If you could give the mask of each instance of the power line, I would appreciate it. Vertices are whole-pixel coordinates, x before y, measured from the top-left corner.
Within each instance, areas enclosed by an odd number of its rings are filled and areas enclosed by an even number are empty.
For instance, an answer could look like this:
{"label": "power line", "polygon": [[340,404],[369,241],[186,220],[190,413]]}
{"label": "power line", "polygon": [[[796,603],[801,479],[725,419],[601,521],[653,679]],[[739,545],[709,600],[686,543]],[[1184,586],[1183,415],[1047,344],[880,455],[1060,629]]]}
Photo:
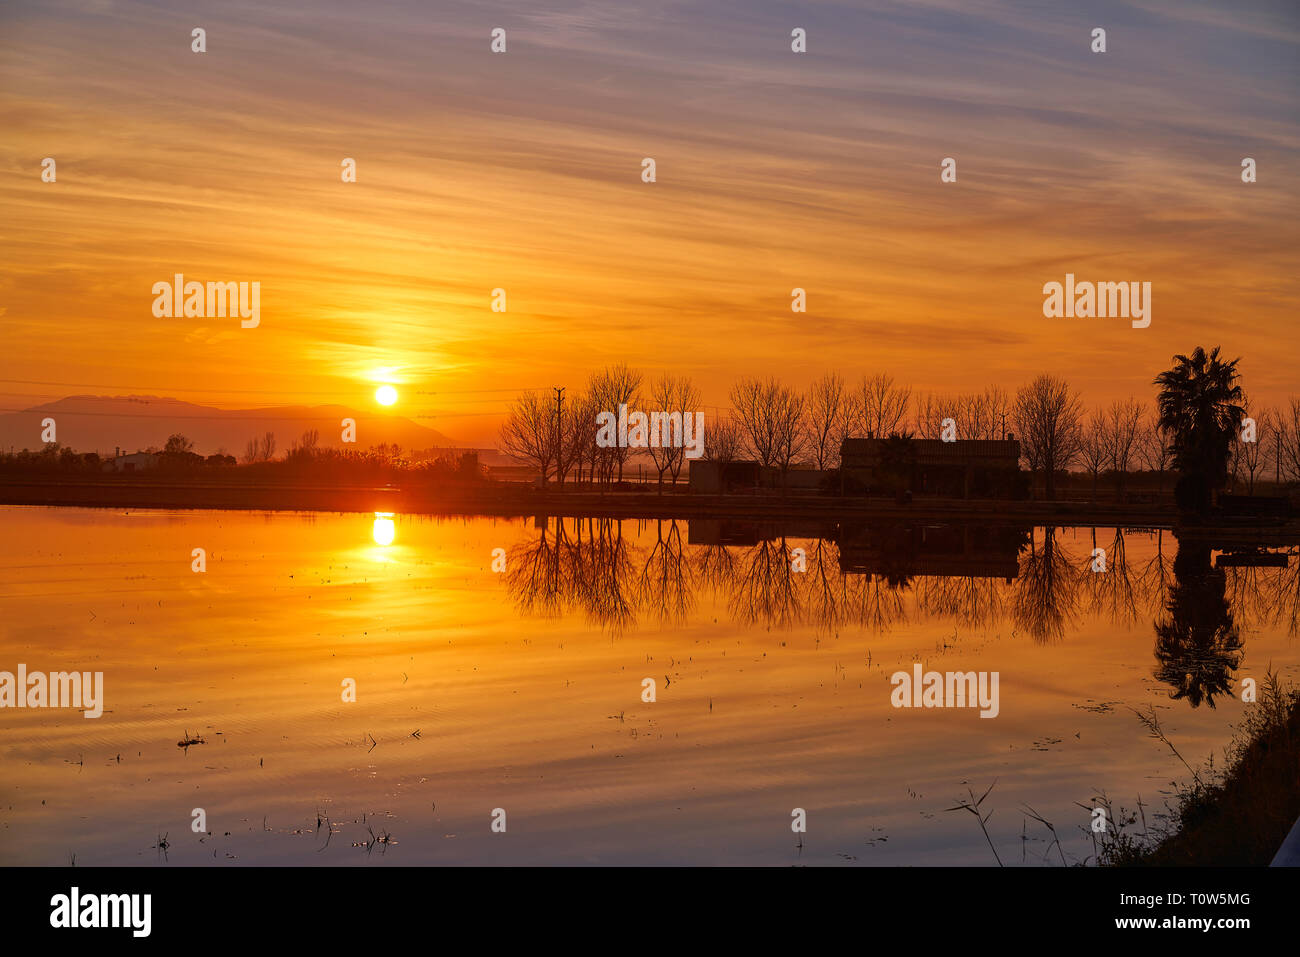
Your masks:
{"label": "power line", "polygon": [[[188,420],[226,420],[234,422],[247,421],[334,421],[334,416],[299,414],[288,413],[274,416],[251,416],[241,415],[240,410],[228,410],[219,414],[189,415],[166,413],[152,413],[34,409],[16,409],[0,408],[0,413],[26,413],[34,415],[111,417],[122,418],[144,418]],[[371,419],[422,418],[437,418],[450,417],[456,414],[392,416],[364,413],[359,410],[340,407],[346,412],[358,413]],[[464,413],[468,416],[501,414],[505,413]]]}
{"label": "power line", "polygon": [[411,419],[439,419],[496,416],[503,416],[509,414],[509,410],[503,409],[498,411],[457,413],[458,412],[451,412],[432,414],[412,414],[404,417]]}
{"label": "power line", "polygon": [[[281,415],[265,416],[242,415],[245,410],[224,410],[216,414],[187,415],[176,413],[155,413],[124,411],[83,411],[43,408],[0,408],[0,413],[63,416],[78,416],[136,418],[159,418],[192,420],[269,421],[334,421],[332,416],[297,414],[290,412]],[[340,405],[342,410],[376,418],[400,418],[410,420],[422,419],[427,420],[507,416],[511,411],[507,408],[486,411],[464,412],[447,411],[434,413],[416,412],[389,415],[370,413]],[[723,412],[732,411],[724,407],[702,405],[697,407]]]}
{"label": "power line", "polygon": [[[231,389],[205,389],[186,387],[168,387],[162,391],[231,395],[294,395],[307,396],[316,395],[327,396],[345,394],[347,389],[324,391],[247,390]],[[0,384],[46,385],[71,389],[86,388],[143,389],[156,388],[137,384],[75,383],[41,380],[0,379]],[[477,394],[545,391],[546,387],[534,388],[505,388],[450,390],[439,389],[413,391],[418,395],[440,395]],[[368,385],[359,386],[363,391]]]}

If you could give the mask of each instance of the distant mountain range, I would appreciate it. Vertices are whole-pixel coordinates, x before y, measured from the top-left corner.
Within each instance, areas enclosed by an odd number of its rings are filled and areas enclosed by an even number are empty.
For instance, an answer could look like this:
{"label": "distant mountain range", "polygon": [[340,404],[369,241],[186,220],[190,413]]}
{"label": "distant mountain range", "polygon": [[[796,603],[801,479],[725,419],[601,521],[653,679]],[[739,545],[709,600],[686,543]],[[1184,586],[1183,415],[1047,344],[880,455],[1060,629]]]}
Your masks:
{"label": "distant mountain range", "polygon": [[[94,451],[111,456],[117,448],[129,453],[154,447],[161,449],[170,435],[180,432],[194,442],[194,451],[206,455],[222,450],[241,459],[249,439],[269,431],[275,434],[277,455],[282,455],[310,428],[319,431],[319,446],[362,449],[382,443],[396,443],[406,450],[468,447],[438,431],[391,413],[361,411],[337,405],[297,406],[233,410],[198,405],[171,398],[151,396],[72,396],[22,411],[0,415],[0,445],[5,451],[42,448],[42,419],[54,418],[58,443],[82,452]],[[341,422],[346,417],[357,421],[356,445],[343,446]]]}

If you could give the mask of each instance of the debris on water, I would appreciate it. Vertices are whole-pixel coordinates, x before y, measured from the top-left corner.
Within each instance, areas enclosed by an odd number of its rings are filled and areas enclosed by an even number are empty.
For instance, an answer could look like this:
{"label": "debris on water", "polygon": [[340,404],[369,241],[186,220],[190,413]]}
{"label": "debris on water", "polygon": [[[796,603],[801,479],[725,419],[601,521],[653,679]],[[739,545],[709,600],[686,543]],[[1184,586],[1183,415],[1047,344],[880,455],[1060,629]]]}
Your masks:
{"label": "debris on water", "polygon": [[370,836],[370,841],[353,842],[352,847],[366,847],[368,851],[373,850],[374,846],[379,845],[386,847],[398,843],[387,830],[382,830],[377,836],[372,827],[366,826]]}
{"label": "debris on water", "polygon": [[1072,707],[1098,714],[1106,714],[1111,713],[1120,702],[1114,701],[1106,701],[1094,702],[1094,699],[1087,699],[1088,704],[1084,704],[1072,703]]}
{"label": "debris on water", "polygon": [[181,741],[177,741],[177,747],[186,748],[193,745],[206,743],[204,738],[199,735],[191,736],[187,729]]}

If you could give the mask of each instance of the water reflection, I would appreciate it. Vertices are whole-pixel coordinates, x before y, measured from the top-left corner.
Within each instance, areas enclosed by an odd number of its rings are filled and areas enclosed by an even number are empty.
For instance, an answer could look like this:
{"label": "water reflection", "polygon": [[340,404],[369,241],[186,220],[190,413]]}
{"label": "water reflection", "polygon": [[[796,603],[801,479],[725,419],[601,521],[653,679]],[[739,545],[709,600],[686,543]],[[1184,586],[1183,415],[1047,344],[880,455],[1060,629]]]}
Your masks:
{"label": "water reflection", "polygon": [[1170,695],[1174,700],[1185,699],[1195,708],[1203,702],[1214,708],[1215,696],[1230,695],[1233,676],[1242,659],[1244,644],[1227,599],[1225,571],[1211,566],[1211,548],[1203,542],[1180,542],[1174,564],[1174,580],[1163,616],[1156,622],[1155,677],[1174,688]]}
{"label": "water reflection", "polygon": [[[1066,858],[1082,861],[1094,853],[1085,804],[1097,789],[1130,798],[1186,770],[1128,711],[1155,704],[1191,766],[1219,753],[1250,707],[1225,692],[1270,665],[1295,681],[1300,574],[1294,549],[1191,538],[1164,530],[907,523],[835,524],[512,519],[462,516],[8,509],[0,542],[0,659],[53,671],[93,667],[106,673],[107,709],[98,722],[59,709],[22,709],[0,721],[0,863],[155,863],[157,836],[185,830],[196,789],[227,823],[209,838],[169,843],[170,864],[357,863],[384,830],[396,835],[389,863],[993,863],[983,831],[944,812],[969,781],[982,790],[996,776],[991,841],[1008,864],[1025,835],[1017,807],[1032,806],[1057,826]],[[889,674],[919,661],[938,670],[1000,671],[1004,706],[995,722],[958,709],[900,713],[891,706]],[[525,825],[508,844],[493,838],[483,813],[506,800]],[[797,806],[821,809],[806,848],[790,847],[787,813]],[[188,568],[194,541],[221,558],[201,577]],[[340,681],[351,676],[363,690],[355,702],[340,703]],[[645,676],[659,680],[657,704],[640,699]],[[1107,552],[1106,575],[1091,572],[1094,549]],[[200,734],[208,743],[178,750],[180,735]],[[170,654],[178,638],[204,655]]]}
{"label": "water reflection", "polygon": [[377,545],[384,546],[391,545],[395,538],[395,530],[394,513],[376,512],[372,530],[372,538]]}
{"label": "water reflection", "polygon": [[[785,525],[714,520],[649,522],[644,534],[624,534],[624,521],[598,518],[538,519],[534,538],[513,548],[505,581],[519,609],[529,615],[557,616],[576,610],[615,635],[643,623],[685,625],[706,591],[719,594],[733,623],[748,627],[785,628],[809,624],[825,634],[855,627],[879,634],[906,623],[941,620],[966,629],[1006,628],[1041,643],[1060,642],[1086,616],[1124,629],[1147,619],[1155,630],[1155,677],[1170,687],[1170,697],[1197,707],[1229,692],[1242,658],[1241,616],[1263,624],[1284,624],[1293,637],[1300,622],[1300,567],[1289,549],[1254,552],[1226,561],[1210,543],[1180,542],[1170,557],[1171,533],[1166,530],[898,524]],[[1139,535],[1143,546],[1133,555],[1129,539]]]}
{"label": "water reflection", "polygon": [[1029,547],[1022,556],[1018,576],[1013,585],[1013,616],[1019,628],[1029,632],[1038,641],[1058,639],[1063,635],[1066,623],[1077,615],[1083,574],[1094,574],[1079,568],[1079,561],[1058,540],[1058,529],[1048,527],[1040,530],[1042,536],[1036,537],[1031,530]]}

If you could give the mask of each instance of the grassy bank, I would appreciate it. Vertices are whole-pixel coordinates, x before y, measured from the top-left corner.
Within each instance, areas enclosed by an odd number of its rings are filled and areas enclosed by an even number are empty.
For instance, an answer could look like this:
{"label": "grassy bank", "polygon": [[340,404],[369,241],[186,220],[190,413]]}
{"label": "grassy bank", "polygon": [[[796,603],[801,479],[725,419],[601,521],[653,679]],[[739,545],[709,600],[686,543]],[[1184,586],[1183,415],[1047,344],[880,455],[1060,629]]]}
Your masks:
{"label": "grassy bank", "polygon": [[[1097,839],[1100,864],[1112,866],[1268,866],[1300,813],[1300,691],[1281,688],[1272,672],[1261,682],[1258,701],[1247,709],[1247,718],[1225,753],[1226,761],[1217,771],[1212,763],[1193,773],[1193,781],[1179,791],[1165,824],[1148,829],[1145,810],[1108,815],[1115,826]],[[1148,725],[1154,735],[1173,748],[1157,726]]]}

